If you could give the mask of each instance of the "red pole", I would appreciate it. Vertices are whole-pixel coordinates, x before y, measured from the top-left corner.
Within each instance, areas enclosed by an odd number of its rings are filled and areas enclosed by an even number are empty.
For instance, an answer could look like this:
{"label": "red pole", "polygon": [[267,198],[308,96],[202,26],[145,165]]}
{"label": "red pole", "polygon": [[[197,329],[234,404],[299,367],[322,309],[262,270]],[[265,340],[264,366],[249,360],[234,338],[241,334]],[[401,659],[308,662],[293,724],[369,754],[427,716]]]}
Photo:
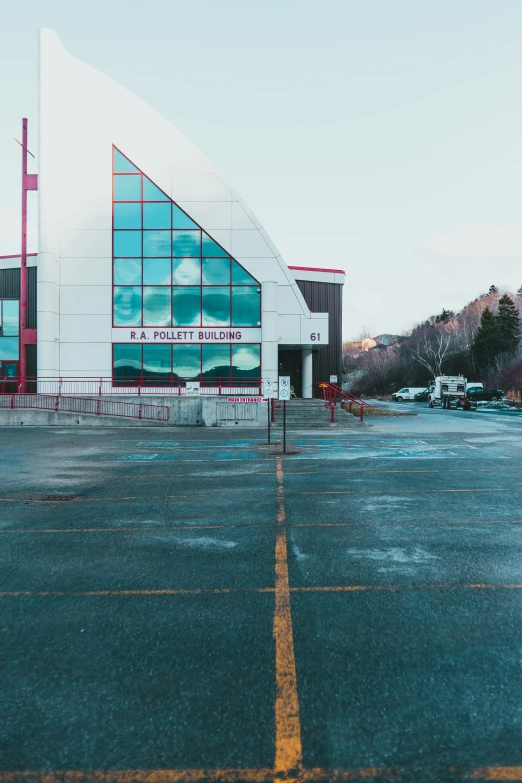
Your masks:
{"label": "red pole", "polygon": [[27,118],[23,118],[22,139],[22,223],[21,246],[20,293],[20,305],[19,309],[20,327],[19,341],[20,349],[20,384],[22,393],[26,391],[26,379],[27,375],[26,358],[27,301],[27,190],[38,190],[38,174],[27,174],[27,154],[28,122]]}
{"label": "red pole", "polygon": [[20,292],[20,311],[19,315],[20,319],[19,337],[20,353],[20,369],[21,391],[25,393],[26,375],[26,362],[25,339],[27,304],[27,184],[26,180],[27,174],[27,133],[28,123],[27,118],[23,118],[22,147],[22,226],[21,249]]}

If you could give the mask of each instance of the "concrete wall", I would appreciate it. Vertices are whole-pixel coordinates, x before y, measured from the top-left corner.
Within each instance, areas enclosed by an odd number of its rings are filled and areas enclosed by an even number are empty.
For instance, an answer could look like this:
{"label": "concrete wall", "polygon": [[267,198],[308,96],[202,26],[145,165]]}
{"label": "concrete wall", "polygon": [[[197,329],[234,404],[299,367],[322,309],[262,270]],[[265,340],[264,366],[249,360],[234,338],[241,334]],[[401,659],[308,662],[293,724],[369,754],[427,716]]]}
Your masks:
{"label": "concrete wall", "polygon": [[[144,421],[116,416],[101,416],[38,410],[34,409],[0,409],[0,426],[22,425],[99,426],[196,426],[217,427],[221,426],[232,427],[260,427],[267,426],[267,403],[231,403],[218,397],[198,398],[193,399],[151,396],[132,397],[132,403],[150,404],[170,407],[169,423]],[[112,395],[103,399],[129,402],[129,396]]]}

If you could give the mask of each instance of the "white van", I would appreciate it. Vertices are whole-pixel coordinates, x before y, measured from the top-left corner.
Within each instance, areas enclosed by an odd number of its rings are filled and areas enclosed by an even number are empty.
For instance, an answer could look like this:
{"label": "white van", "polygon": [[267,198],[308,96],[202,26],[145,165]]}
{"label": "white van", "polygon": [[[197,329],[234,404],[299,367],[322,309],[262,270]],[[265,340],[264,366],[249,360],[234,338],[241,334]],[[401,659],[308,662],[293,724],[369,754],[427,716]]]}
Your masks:
{"label": "white van", "polygon": [[413,401],[416,394],[419,392],[425,391],[426,387],[405,387],[396,392],[392,394],[392,399],[397,402],[408,401]]}

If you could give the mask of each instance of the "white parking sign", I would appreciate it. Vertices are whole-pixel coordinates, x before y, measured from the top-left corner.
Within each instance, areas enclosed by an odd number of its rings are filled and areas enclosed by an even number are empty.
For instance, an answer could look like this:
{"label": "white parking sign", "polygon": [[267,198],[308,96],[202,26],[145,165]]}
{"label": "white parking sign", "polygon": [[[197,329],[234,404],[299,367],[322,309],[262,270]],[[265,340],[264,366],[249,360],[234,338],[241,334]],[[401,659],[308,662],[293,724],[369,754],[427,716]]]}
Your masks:
{"label": "white parking sign", "polygon": [[279,400],[290,400],[290,376],[279,376],[279,391],[278,396]]}
{"label": "white parking sign", "polygon": [[274,394],[274,384],[273,379],[269,378],[265,378],[267,379],[263,379],[263,393],[264,397],[268,398],[272,398]]}

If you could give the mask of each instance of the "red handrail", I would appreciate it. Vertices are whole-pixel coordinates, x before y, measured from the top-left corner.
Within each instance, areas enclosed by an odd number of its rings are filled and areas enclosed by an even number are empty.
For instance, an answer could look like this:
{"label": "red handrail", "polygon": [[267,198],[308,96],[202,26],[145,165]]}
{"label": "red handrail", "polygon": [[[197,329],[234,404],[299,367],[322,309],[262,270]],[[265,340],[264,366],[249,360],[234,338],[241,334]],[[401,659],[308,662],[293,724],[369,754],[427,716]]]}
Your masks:
{"label": "red handrail", "polygon": [[364,419],[364,409],[377,407],[367,402],[344,390],[336,384],[325,382],[321,382],[317,384],[321,398],[324,400],[325,407],[331,408],[331,420],[334,424],[336,406],[338,401],[346,401],[349,405],[349,411],[351,414],[353,404],[359,405],[359,417],[362,422]]}

